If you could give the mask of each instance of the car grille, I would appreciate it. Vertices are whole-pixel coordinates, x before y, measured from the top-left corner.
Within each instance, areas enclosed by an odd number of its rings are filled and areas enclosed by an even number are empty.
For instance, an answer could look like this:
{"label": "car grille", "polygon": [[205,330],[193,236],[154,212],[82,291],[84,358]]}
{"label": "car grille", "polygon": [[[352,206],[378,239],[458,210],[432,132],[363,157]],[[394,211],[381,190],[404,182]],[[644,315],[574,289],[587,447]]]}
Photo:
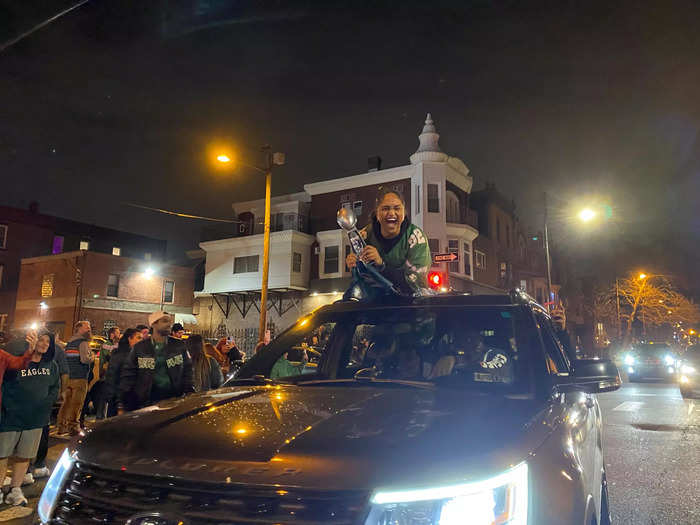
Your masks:
{"label": "car grille", "polygon": [[209,485],[164,478],[133,475],[101,469],[79,463],[74,468],[62,491],[51,523],[55,525],[112,524],[123,524],[131,517],[147,512],[159,512],[187,525],[225,525],[281,523],[300,524],[323,523],[338,525],[357,523],[365,514],[368,500],[367,492],[353,491],[335,492],[307,491],[284,487],[241,487],[237,485]]}

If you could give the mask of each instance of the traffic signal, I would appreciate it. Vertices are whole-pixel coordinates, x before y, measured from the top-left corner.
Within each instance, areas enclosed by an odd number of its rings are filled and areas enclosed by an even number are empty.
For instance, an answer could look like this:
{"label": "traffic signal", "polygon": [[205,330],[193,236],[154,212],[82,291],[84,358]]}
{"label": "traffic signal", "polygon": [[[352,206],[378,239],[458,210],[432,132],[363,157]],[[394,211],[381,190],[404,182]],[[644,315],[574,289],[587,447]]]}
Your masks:
{"label": "traffic signal", "polygon": [[430,271],[427,276],[428,284],[431,288],[440,291],[445,287],[445,279],[443,273],[439,271]]}

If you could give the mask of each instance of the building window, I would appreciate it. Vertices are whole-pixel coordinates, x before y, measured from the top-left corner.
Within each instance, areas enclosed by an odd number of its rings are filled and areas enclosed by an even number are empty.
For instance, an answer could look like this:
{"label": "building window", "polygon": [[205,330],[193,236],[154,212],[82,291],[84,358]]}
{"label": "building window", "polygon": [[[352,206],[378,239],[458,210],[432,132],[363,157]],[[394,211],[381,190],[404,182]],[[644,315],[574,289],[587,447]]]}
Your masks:
{"label": "building window", "polygon": [[64,239],[64,237],[59,235],[55,235],[53,239],[52,248],[52,254],[58,254],[63,253]]}
{"label": "building window", "polygon": [[499,266],[501,279],[502,278],[505,278],[507,273],[507,263],[505,262],[501,262]]}
{"label": "building window", "polygon": [[336,245],[332,246],[326,246],[324,249],[324,274],[330,274],[337,273],[339,270],[339,246]]}
{"label": "building window", "polygon": [[[459,256],[459,240],[453,239],[448,239],[448,252],[453,253]],[[459,273],[460,264],[458,260],[449,263],[449,273]]]}
{"label": "building window", "polygon": [[236,257],[234,260],[234,274],[245,273],[251,273],[258,272],[259,262],[259,255],[250,255],[252,256]]}
{"label": "building window", "polygon": [[120,247],[118,247],[114,246],[112,249],[112,255],[116,256],[120,256],[121,255],[121,251]]}
{"label": "building window", "polygon": [[42,279],[41,294],[42,297],[52,297],[54,292],[54,284],[55,274],[51,273],[52,274],[47,274],[43,275]]}
{"label": "building window", "polygon": [[0,249],[6,249],[7,239],[8,226],[6,225],[0,224]]}
{"label": "building window", "polygon": [[162,303],[172,303],[174,298],[174,281],[165,280],[163,284],[163,296]]}
{"label": "building window", "polygon": [[302,261],[302,257],[301,253],[293,252],[292,268],[293,272],[300,273],[301,271]]}
{"label": "building window", "polygon": [[469,242],[463,242],[463,246],[464,272],[466,276],[471,276],[471,246]]}
{"label": "building window", "polygon": [[440,213],[439,196],[439,188],[438,184],[427,184],[428,196],[428,212],[433,213]]}
{"label": "building window", "polygon": [[459,201],[457,195],[451,191],[446,191],[446,221],[450,223],[460,223],[460,216]]}
{"label": "building window", "polygon": [[119,275],[115,274],[110,274],[108,277],[107,287],[107,291],[106,295],[109,297],[118,297],[119,285]]}
{"label": "building window", "polygon": [[486,254],[478,250],[474,250],[474,259],[475,267],[478,269],[484,269],[484,271],[487,267],[487,259]]}
{"label": "building window", "polygon": [[415,206],[416,214],[420,214],[421,212],[421,197],[420,190],[421,186],[420,185],[416,185],[416,204]]}
{"label": "building window", "polygon": [[520,280],[520,290],[526,292],[527,292],[527,281],[525,280]]}
{"label": "building window", "polygon": [[147,261],[151,261],[152,257],[152,254],[150,252],[146,252],[144,255],[144,259]]}
{"label": "building window", "polygon": [[84,239],[84,241],[80,241],[79,248],[81,251],[85,251],[89,250],[89,241],[85,241]]}
{"label": "building window", "polygon": [[356,201],[352,203],[352,208],[355,213],[355,217],[359,217],[362,213],[362,201]]}
{"label": "building window", "polygon": [[498,242],[502,241],[501,240],[501,227],[500,218],[497,218],[496,221],[496,237]]}

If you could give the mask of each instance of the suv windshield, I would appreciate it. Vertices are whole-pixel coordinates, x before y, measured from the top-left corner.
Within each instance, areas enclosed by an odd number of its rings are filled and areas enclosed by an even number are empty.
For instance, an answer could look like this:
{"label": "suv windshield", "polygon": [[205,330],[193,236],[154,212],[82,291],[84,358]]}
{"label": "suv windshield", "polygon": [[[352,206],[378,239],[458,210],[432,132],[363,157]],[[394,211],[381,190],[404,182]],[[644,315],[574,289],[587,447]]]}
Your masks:
{"label": "suv windshield", "polygon": [[529,360],[516,332],[516,321],[519,311],[511,307],[452,307],[402,307],[369,309],[365,311],[328,313],[313,320],[305,319],[273,343],[260,358],[261,365],[245,375],[263,375],[274,380],[331,379],[366,379],[428,382],[440,387],[490,389],[527,390]]}

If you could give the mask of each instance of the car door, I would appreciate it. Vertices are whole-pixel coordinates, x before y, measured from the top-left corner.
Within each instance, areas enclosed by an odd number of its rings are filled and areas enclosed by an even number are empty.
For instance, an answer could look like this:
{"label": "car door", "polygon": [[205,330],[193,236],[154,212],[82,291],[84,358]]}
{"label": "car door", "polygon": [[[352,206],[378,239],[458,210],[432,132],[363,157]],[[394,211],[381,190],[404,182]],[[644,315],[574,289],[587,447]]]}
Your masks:
{"label": "car door", "polygon": [[[581,475],[587,491],[586,497],[591,496],[595,499],[595,508],[600,510],[600,490],[602,483],[603,462],[602,451],[602,427],[599,407],[594,394],[590,394],[580,391],[565,394],[564,399],[566,418],[566,424],[569,430],[568,443],[575,460],[581,468]],[[545,350],[549,361],[555,365],[557,374],[566,373],[571,373],[571,366],[562,345],[558,340],[550,319],[541,312],[537,312],[536,317],[540,330]]]}

